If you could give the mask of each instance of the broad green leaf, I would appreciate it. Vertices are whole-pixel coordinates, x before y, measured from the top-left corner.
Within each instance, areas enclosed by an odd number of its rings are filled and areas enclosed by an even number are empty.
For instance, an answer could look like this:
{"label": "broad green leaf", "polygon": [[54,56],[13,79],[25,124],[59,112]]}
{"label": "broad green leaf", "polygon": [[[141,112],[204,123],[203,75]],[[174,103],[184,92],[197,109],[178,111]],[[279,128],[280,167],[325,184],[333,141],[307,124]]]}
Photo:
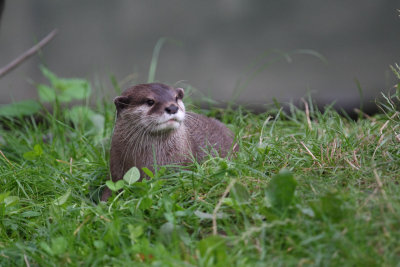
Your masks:
{"label": "broad green leaf", "polygon": [[256,146],[258,153],[262,155],[267,155],[269,152],[271,148],[269,144],[265,143],[261,143]]}
{"label": "broad green leaf", "polygon": [[11,192],[3,192],[5,193],[1,193],[0,196],[0,203],[2,203],[3,202],[5,198],[9,196]]}
{"label": "broad green leaf", "polygon": [[6,105],[2,105],[0,108],[0,116],[11,117],[26,116],[33,115],[39,112],[41,108],[40,104],[37,101],[33,100],[28,100],[24,101],[21,101]]}
{"label": "broad green leaf", "polygon": [[72,79],[74,80],[69,80],[70,84],[70,86],[66,92],[67,93],[73,98],[76,99],[81,100],[85,99],[89,97],[91,93],[91,88],[90,84],[87,80],[79,79]]}
{"label": "broad green leaf", "polygon": [[55,90],[45,85],[40,84],[38,87],[38,93],[40,101],[45,102],[54,102],[56,98],[56,94]]}
{"label": "broad green leaf", "polygon": [[69,188],[66,193],[65,193],[61,196],[56,199],[53,203],[56,205],[60,206],[64,204],[68,199],[70,195],[72,190],[70,189],[72,188]]}
{"label": "broad green leaf", "polygon": [[57,93],[57,98],[59,102],[66,103],[71,102],[72,100],[71,96],[63,94],[64,93]]}
{"label": "broad green leaf", "polygon": [[58,89],[60,91],[60,95],[70,99],[73,99],[82,100],[90,96],[91,89],[88,81],[83,79],[58,79],[54,85],[54,87]]}
{"label": "broad green leaf", "polygon": [[151,198],[147,197],[142,197],[144,198],[140,199],[139,205],[139,209],[141,210],[145,210],[150,208],[152,206],[153,202],[153,200]]}
{"label": "broad green leaf", "polygon": [[123,188],[125,183],[124,180],[120,180],[116,182],[115,185],[116,191],[117,191]]}
{"label": "broad green leaf", "polygon": [[[89,82],[85,79],[69,78],[60,78],[46,68],[42,66],[41,70],[43,74],[50,82],[52,88],[46,87],[39,88],[39,95],[42,101],[51,101],[52,97],[55,95],[60,102],[69,102],[74,99],[81,100],[86,98],[90,96],[91,91],[91,87]],[[49,89],[51,89],[55,94],[53,95]]]}
{"label": "broad green leaf", "polygon": [[24,212],[20,215],[23,217],[29,217],[27,218],[32,217],[37,217],[41,215],[41,213],[37,211],[27,211],[25,212]]}
{"label": "broad green leaf", "polygon": [[146,167],[143,167],[142,169],[144,173],[150,177],[150,178],[154,178],[154,175],[152,171]]}
{"label": "broad green leaf", "polygon": [[225,198],[224,198],[222,202],[224,202],[222,203],[231,207],[234,207],[234,202],[232,198],[228,197],[227,197]]}
{"label": "broad green leaf", "polygon": [[43,75],[49,80],[53,87],[54,87],[54,86],[58,79],[58,77],[48,69],[46,67],[42,66],[40,66],[40,69]]}
{"label": "broad green leaf", "polygon": [[189,213],[191,216],[192,212],[189,210],[178,210],[180,211],[176,211],[175,214],[176,217],[184,217],[188,215]]}
{"label": "broad green leaf", "polygon": [[268,186],[266,192],[266,198],[273,208],[282,211],[286,209],[291,203],[294,197],[295,190],[297,183],[290,172],[286,170],[282,170],[277,174],[273,177]]}
{"label": "broad green leaf", "polygon": [[202,256],[202,261],[204,262],[206,266],[213,266],[217,265],[218,266],[222,264],[226,263],[227,257],[227,252],[226,254],[227,249],[225,240],[222,237],[218,236],[210,236],[204,239],[203,239],[199,242],[197,247],[200,253],[201,258]]}
{"label": "broad green leaf", "polygon": [[96,249],[101,249],[105,247],[105,242],[101,240],[95,240],[93,243],[94,247],[98,248]]}
{"label": "broad green leaf", "polygon": [[124,180],[120,180],[114,183],[113,181],[109,180],[105,182],[107,183],[106,184],[109,189],[115,192],[116,191],[117,191],[123,188],[124,184]]}
{"label": "broad green leaf", "polygon": [[131,169],[126,172],[123,178],[127,183],[129,186],[140,179],[140,173],[138,169],[139,168],[133,167]]}
{"label": "broad green leaf", "polygon": [[55,255],[59,255],[64,253],[66,250],[68,245],[67,240],[63,237],[62,236],[52,239],[52,251]]}
{"label": "broad green leaf", "polygon": [[48,244],[46,242],[42,241],[41,243],[40,241],[40,247],[46,252],[50,255],[53,256],[54,254],[52,250]]}
{"label": "broad green leaf", "polygon": [[166,173],[166,169],[167,170],[165,166],[162,166],[162,167],[158,169],[155,176],[159,177],[157,178],[164,177],[162,176]]}
{"label": "broad green leaf", "polygon": [[167,221],[173,223],[175,221],[175,217],[173,213],[171,212],[166,212],[163,214]]}
{"label": "broad green leaf", "polygon": [[77,125],[80,123],[84,123],[90,121],[90,117],[94,115],[96,113],[88,107],[86,106],[75,106],[70,109],[66,111],[66,117],[70,120],[76,125]]}
{"label": "broad green leaf", "polygon": [[99,134],[103,133],[104,129],[104,125],[105,119],[103,115],[97,113],[93,113],[95,114],[90,115],[90,120],[95,128],[96,128],[98,134],[99,132]]}
{"label": "broad green leaf", "polygon": [[304,214],[310,217],[315,217],[315,213],[313,209],[311,208],[301,208],[300,206],[300,211]]}
{"label": "broad green leaf", "polygon": [[344,202],[342,198],[337,192],[333,191],[327,193],[323,196],[317,201],[314,201],[309,204],[317,217],[321,218],[323,217],[328,218],[334,222],[338,222],[342,220],[345,216]]}
{"label": "broad green leaf", "polygon": [[250,195],[246,187],[242,184],[238,182],[236,182],[233,186],[231,190],[232,193],[236,201],[240,204],[248,202],[250,199]]}
{"label": "broad green leaf", "polygon": [[37,156],[41,156],[43,154],[43,150],[41,146],[39,145],[41,144],[37,144],[33,146],[35,147],[34,148],[33,150],[36,154]]}
{"label": "broad green leaf", "polygon": [[170,244],[175,241],[181,240],[183,243],[187,244],[190,242],[190,238],[184,228],[178,225],[174,225],[174,224],[170,222],[165,222],[160,228],[159,233],[159,237],[164,244]]}
{"label": "broad green leaf", "polygon": [[[210,221],[213,217],[213,214],[212,213],[208,213],[202,212],[198,210],[197,209],[194,213],[195,216],[203,220],[206,219],[210,219]],[[227,218],[228,216],[225,214],[221,213],[217,213],[216,218],[219,219]]]}
{"label": "broad green leaf", "polygon": [[7,196],[4,200],[5,206],[11,206],[17,204],[19,201],[20,200],[18,196]]}
{"label": "broad green leaf", "polygon": [[33,151],[28,151],[27,153],[26,151],[23,155],[24,158],[28,160],[33,160],[37,158],[37,156],[35,152]]}
{"label": "broad green leaf", "polygon": [[226,161],[224,160],[220,160],[218,164],[222,170],[224,170],[228,169],[228,165]]}
{"label": "broad green leaf", "polygon": [[28,160],[33,160],[39,157],[43,154],[43,150],[41,146],[38,144],[36,144],[33,149],[33,150],[27,152],[23,154],[23,157]]}
{"label": "broad green leaf", "polygon": [[129,238],[130,238],[132,242],[136,242],[137,238],[141,236],[144,232],[144,230],[142,226],[141,225],[135,226],[131,224],[129,224],[128,227],[129,234]]}
{"label": "broad green leaf", "polygon": [[115,183],[113,181],[109,180],[107,181],[106,182],[106,186],[112,191],[117,191],[115,185]]}
{"label": "broad green leaf", "polygon": [[166,222],[161,226],[159,231],[160,237],[165,243],[170,244],[173,240],[173,235],[176,230],[174,224],[170,222]]}

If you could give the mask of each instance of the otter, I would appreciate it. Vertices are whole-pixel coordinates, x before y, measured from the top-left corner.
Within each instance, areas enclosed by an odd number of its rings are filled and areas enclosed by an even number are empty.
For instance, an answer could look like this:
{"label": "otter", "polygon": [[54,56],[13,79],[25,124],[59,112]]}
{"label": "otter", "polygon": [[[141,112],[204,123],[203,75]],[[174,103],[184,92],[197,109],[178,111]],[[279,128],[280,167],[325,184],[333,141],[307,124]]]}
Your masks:
{"label": "otter", "polygon": [[[141,179],[146,176],[141,168],[146,167],[154,171],[154,163],[160,166],[172,164],[183,165],[189,163],[194,159],[200,161],[209,154],[225,157],[233,150],[237,150],[233,146],[234,135],[224,124],[217,120],[201,115],[185,111],[185,107],[183,102],[184,92],[183,88],[174,88],[161,83],[150,83],[148,84],[139,84],[127,89],[119,96],[114,99],[117,115],[111,143],[110,160],[110,167],[111,177],[114,182],[121,179],[128,170],[134,166],[140,170]],[[106,201],[111,194],[110,189],[106,187],[103,192],[101,200]]]}

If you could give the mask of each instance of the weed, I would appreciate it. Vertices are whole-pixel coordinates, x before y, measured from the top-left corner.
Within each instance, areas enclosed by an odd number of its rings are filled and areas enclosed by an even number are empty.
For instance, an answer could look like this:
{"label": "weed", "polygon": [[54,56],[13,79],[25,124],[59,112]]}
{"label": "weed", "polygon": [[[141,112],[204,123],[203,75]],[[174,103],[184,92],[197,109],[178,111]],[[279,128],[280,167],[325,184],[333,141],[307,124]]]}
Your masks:
{"label": "weed", "polygon": [[400,261],[399,238],[400,191],[398,186],[400,169],[400,116],[397,102],[398,90],[379,104],[384,113],[354,121],[348,120],[329,108],[324,112],[315,109],[309,100],[304,111],[292,105],[288,113],[280,109],[261,114],[253,114],[240,107],[236,110],[211,109],[208,114],[215,114],[235,132],[240,151],[235,159],[211,158],[183,169],[165,167],[154,173],[145,170],[152,179],[136,183],[138,171],[134,169],[119,183],[107,185],[117,193],[106,203],[99,203],[99,189],[105,186],[108,175],[108,152],[114,112],[111,104],[103,101],[94,109],[83,106],[64,109],[54,95],[41,93],[55,106],[52,112],[42,110],[40,120],[25,116],[2,120],[0,154],[0,265],[104,265],[223,266],[230,264],[237,266],[274,265],[395,265]]}
{"label": "weed", "polygon": [[[109,144],[114,118],[114,107],[107,101],[98,101],[95,108],[88,106],[87,100],[91,90],[89,82],[81,79],[62,79],[43,67],[42,73],[49,79],[50,85],[38,85],[39,101],[17,102],[0,108],[0,266],[116,265],[207,266],[247,266],[302,265],[390,266],[398,264],[400,257],[399,238],[400,190],[398,186],[400,169],[400,135],[399,84],[384,97],[384,101],[378,104],[383,112],[372,117],[361,115],[356,122],[341,116],[329,106],[322,112],[315,108],[311,100],[304,101],[305,111],[293,105],[285,112],[277,102],[276,108],[261,114],[253,114],[242,107],[225,109],[215,108],[200,111],[218,118],[234,131],[240,150],[236,157],[230,159],[209,157],[204,161],[184,168],[167,166],[144,171],[151,179],[138,182],[140,173],[134,167],[117,183],[109,182]],[[99,202],[100,190],[107,185],[114,193],[107,203]],[[156,63],[153,59],[149,80],[154,80]],[[70,106],[72,100],[84,101],[86,105]],[[392,71],[400,78],[399,68],[396,64]],[[119,84],[113,79],[113,85],[119,90]]]}

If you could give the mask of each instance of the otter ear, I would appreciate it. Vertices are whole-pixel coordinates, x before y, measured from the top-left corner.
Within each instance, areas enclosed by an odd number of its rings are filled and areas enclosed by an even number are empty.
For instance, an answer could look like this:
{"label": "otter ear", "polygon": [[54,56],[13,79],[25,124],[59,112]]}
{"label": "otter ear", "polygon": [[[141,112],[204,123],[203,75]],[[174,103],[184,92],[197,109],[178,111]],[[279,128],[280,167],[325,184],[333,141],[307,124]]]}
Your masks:
{"label": "otter ear", "polygon": [[178,98],[181,99],[183,99],[184,95],[184,89],[182,88],[176,88]]}
{"label": "otter ear", "polygon": [[129,98],[125,96],[119,96],[115,98],[114,99],[114,103],[118,112],[123,109],[129,105]]}

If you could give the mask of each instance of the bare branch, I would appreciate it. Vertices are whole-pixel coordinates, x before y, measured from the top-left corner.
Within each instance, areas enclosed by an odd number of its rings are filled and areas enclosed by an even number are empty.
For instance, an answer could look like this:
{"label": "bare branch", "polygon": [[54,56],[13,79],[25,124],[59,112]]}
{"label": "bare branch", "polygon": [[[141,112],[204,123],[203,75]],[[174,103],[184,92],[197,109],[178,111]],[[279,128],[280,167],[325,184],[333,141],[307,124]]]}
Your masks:
{"label": "bare branch", "polygon": [[233,179],[229,184],[225,190],[222,196],[219,200],[217,204],[214,209],[212,218],[213,234],[213,235],[217,235],[217,217],[218,211],[220,208],[223,202],[223,201],[226,197],[233,185],[235,184],[236,180],[237,179]]}
{"label": "bare branch", "polygon": [[4,67],[0,69],[0,78],[7,74],[9,72],[14,69],[26,60],[30,58],[32,56],[37,52],[49,42],[51,41],[58,32],[58,31],[59,30],[55,29],[51,32],[37,44],[26,51],[7,65]]}

